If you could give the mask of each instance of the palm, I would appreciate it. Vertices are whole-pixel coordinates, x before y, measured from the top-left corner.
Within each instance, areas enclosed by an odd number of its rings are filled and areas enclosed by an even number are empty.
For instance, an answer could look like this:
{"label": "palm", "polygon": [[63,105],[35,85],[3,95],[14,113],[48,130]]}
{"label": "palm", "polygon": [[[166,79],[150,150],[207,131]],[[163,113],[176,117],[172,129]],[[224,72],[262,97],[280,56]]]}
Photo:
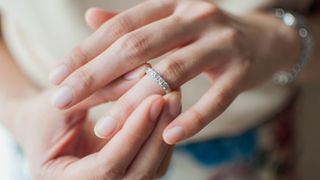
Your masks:
{"label": "palm", "polygon": [[[58,162],[58,163],[52,163],[59,167],[60,164],[64,164],[70,160],[74,161],[75,160],[80,159],[86,156],[97,152],[104,146],[105,142],[99,139],[93,134],[92,129],[92,123],[87,119],[86,114],[84,115],[80,113],[76,113],[71,117],[66,118],[62,121],[66,121],[62,124],[66,127],[60,128],[61,132],[56,132],[56,134],[52,134],[52,139],[55,143],[54,150],[51,148],[48,149],[48,152],[53,152],[46,161],[51,164],[53,161]],[[65,123],[68,121],[73,123]]]}
{"label": "palm", "polygon": [[[51,106],[46,95],[44,95],[31,101],[22,106],[20,114],[30,114],[28,118],[31,118],[25,126],[26,133],[21,136],[29,136],[28,141],[22,141],[21,144],[24,144],[29,147],[26,152],[35,164],[31,164],[32,168],[41,168],[44,175],[51,175],[53,169],[60,169],[66,165],[81,159],[86,156],[94,153],[100,150],[105,143],[94,136],[92,129],[92,123],[87,118],[87,110],[80,110],[60,111]],[[63,171],[55,172],[57,175]],[[30,112],[36,109],[35,113]],[[24,116],[19,118],[25,118]]]}

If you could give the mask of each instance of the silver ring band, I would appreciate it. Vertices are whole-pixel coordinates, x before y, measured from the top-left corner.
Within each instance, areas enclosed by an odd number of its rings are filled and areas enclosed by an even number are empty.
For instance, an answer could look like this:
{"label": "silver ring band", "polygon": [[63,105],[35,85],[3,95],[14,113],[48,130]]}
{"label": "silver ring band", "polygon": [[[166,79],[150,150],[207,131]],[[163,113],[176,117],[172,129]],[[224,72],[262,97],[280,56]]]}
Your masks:
{"label": "silver ring band", "polygon": [[165,92],[167,94],[171,92],[171,89],[168,83],[163,79],[159,73],[152,68],[150,67],[148,67],[146,71],[146,74],[158,83],[160,86]]}

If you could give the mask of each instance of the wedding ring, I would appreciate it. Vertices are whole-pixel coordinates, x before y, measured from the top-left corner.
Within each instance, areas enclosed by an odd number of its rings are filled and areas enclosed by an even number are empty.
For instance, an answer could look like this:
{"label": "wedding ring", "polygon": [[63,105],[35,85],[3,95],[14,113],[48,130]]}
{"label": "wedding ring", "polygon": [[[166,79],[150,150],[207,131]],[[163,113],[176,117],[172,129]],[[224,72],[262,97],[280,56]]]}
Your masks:
{"label": "wedding ring", "polygon": [[159,84],[159,85],[165,92],[167,94],[171,92],[171,89],[168,83],[163,79],[159,73],[150,66],[146,70],[146,74]]}

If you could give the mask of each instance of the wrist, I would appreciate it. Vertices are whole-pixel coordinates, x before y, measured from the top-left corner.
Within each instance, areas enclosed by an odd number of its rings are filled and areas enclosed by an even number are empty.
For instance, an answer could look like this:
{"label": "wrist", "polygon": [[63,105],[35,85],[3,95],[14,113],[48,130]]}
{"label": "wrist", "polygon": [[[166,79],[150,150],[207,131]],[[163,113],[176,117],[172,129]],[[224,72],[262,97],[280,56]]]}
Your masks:
{"label": "wrist", "polygon": [[302,51],[302,43],[298,33],[296,29],[291,27],[286,26],[283,22],[269,12],[253,12],[243,17],[251,26],[254,30],[248,36],[251,37],[252,47],[255,47],[253,56],[258,74],[263,73],[265,80],[270,80],[274,74],[280,71],[285,71],[290,70],[293,66],[299,59],[301,55]]}
{"label": "wrist", "polygon": [[16,140],[20,141],[21,137],[21,133],[24,127],[25,126],[21,126],[21,124],[26,124],[28,119],[27,118],[21,119],[23,118],[18,118],[21,111],[27,102],[39,95],[35,94],[34,95],[22,98],[2,98],[1,101],[1,107],[2,107],[0,115],[1,121],[2,123],[13,136],[14,136]]}
{"label": "wrist", "polygon": [[[283,22],[272,14],[268,12],[258,12],[257,17],[259,13],[261,18],[257,23],[260,27],[264,29],[264,35],[261,36],[262,43],[265,39],[269,39],[268,43],[266,43],[266,47],[264,48],[266,52],[262,53],[262,54],[269,59],[274,59],[274,63],[277,64],[273,67],[277,67],[276,72],[280,69],[286,69],[291,68],[294,63],[299,59],[301,53],[302,47],[302,43],[300,38],[296,29],[291,27],[286,26]],[[264,37],[262,36],[267,35]]]}
{"label": "wrist", "polygon": [[1,122],[12,134],[14,131],[16,122],[15,124],[15,120],[16,121],[15,115],[17,112],[21,100],[15,99],[1,99],[1,107],[2,107],[1,111],[0,115],[1,113],[0,119],[1,117]]}
{"label": "wrist", "polygon": [[[27,100],[23,99],[16,99],[8,101],[7,102],[5,106],[2,106],[3,114],[2,112],[1,118],[3,119],[3,123],[4,125],[10,133],[14,136],[16,140],[19,140],[20,138],[19,132],[22,132],[18,129],[22,127],[21,126],[20,121],[23,121],[16,117],[18,116],[18,115],[22,106]],[[24,122],[22,123],[26,123],[28,122]]]}

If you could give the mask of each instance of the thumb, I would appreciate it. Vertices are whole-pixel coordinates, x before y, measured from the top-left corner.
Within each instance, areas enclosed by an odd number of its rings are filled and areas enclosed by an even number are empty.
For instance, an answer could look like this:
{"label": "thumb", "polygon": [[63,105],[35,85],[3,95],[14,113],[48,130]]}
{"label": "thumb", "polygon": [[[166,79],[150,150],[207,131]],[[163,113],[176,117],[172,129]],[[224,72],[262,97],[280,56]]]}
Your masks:
{"label": "thumb", "polygon": [[104,23],[108,20],[115,16],[118,13],[113,12],[109,12],[99,8],[91,8],[86,11],[85,18],[87,24],[90,28],[94,29],[94,30],[98,28]]}

